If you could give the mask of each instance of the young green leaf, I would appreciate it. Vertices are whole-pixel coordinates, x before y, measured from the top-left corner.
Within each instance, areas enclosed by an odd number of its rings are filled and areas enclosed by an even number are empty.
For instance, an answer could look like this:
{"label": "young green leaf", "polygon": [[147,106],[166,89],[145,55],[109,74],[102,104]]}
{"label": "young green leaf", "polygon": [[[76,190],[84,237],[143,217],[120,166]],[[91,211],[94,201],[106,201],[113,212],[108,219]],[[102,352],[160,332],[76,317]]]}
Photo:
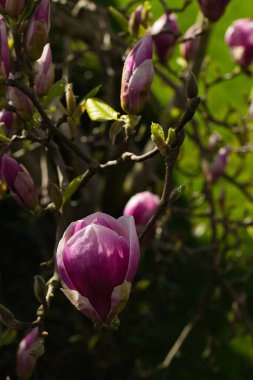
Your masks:
{"label": "young green leaf", "polygon": [[97,98],[89,98],[86,103],[86,109],[89,116],[91,120],[96,121],[97,121],[118,120],[119,113],[106,103],[101,100]]}
{"label": "young green leaf", "polygon": [[67,202],[78,189],[81,183],[84,176],[85,175],[80,175],[76,177],[70,182],[70,183],[64,192],[63,197],[63,205]]}
{"label": "young green leaf", "polygon": [[109,6],[108,8],[109,12],[111,15],[123,30],[128,31],[128,19],[120,12],[115,8],[113,6]]}

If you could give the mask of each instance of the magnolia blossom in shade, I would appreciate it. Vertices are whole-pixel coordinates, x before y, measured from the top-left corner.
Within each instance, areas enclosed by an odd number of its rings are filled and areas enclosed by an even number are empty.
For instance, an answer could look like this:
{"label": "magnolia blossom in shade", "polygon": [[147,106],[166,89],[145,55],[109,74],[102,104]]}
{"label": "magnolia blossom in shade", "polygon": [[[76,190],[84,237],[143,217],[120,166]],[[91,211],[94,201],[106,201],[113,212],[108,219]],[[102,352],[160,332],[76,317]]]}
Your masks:
{"label": "magnolia blossom in shade", "polygon": [[46,45],[51,24],[50,15],[50,0],[41,0],[38,5],[29,21],[29,23],[25,34],[24,41],[25,48],[28,55],[30,59],[34,60],[38,59],[41,55],[44,47]]}
{"label": "magnolia blossom in shade", "polygon": [[0,0],[0,13],[5,14],[6,14],[11,17],[16,17],[22,14],[23,11],[25,6],[26,0]]}
{"label": "magnolia blossom in shade", "polygon": [[4,19],[1,15],[0,18],[0,74],[6,77],[8,76],[10,67],[10,56],[8,42],[7,32],[5,24]]}
{"label": "magnolia blossom in shade", "polygon": [[211,21],[214,22],[220,19],[224,13],[227,6],[230,1],[231,0],[198,0],[199,5],[203,14],[207,18]]}
{"label": "magnolia blossom in shade", "polygon": [[228,162],[229,148],[224,147],[219,150],[217,155],[214,159],[210,166],[206,171],[206,178],[209,183],[214,183],[224,174],[227,163]]}
{"label": "magnolia blossom in shade", "polygon": [[12,128],[14,117],[12,112],[5,110],[1,110],[0,113],[0,124],[3,124],[5,132],[7,136],[11,136],[12,134]]}
{"label": "magnolia blossom in shade", "polygon": [[166,62],[169,57],[172,53],[178,37],[179,33],[179,29],[176,15],[172,13],[168,14],[164,14],[157,20],[155,22],[151,28],[150,32],[153,37],[156,52],[159,59],[162,63]]}
{"label": "magnolia blossom in shade", "polygon": [[30,350],[31,350],[33,345],[37,340],[39,336],[39,331],[38,327],[35,327],[29,332],[19,344],[17,353],[16,370],[18,378],[18,379],[23,380],[28,380],[32,376],[34,369],[36,365],[37,358],[31,355]]}
{"label": "magnolia blossom in shade", "polygon": [[[34,111],[33,103],[31,101],[25,94],[16,88],[12,86],[8,87],[8,94],[12,104],[16,109],[21,116],[25,119],[28,120],[32,118]],[[12,73],[9,75],[9,79],[14,79],[14,77]]]}
{"label": "magnolia blossom in shade", "polygon": [[233,58],[235,61],[237,63],[243,67],[246,68],[253,63],[253,19],[247,18],[242,18],[244,19],[239,19],[233,22],[226,32],[225,36],[225,40],[229,48]]}
{"label": "magnolia blossom in shade", "polygon": [[39,60],[36,61],[35,66],[35,73],[36,71],[35,80],[35,91],[38,96],[42,96],[46,94],[48,92],[54,81],[54,66],[52,62],[52,55],[50,45],[49,43],[44,46],[43,52]]}
{"label": "magnolia blossom in shade", "polygon": [[152,60],[153,45],[151,36],[146,36],[141,39],[129,53],[124,64],[122,76],[121,89],[121,106],[124,111],[131,114],[139,114],[144,106],[147,97],[153,80],[154,70]]}
{"label": "magnolia blossom in shade", "polygon": [[148,191],[144,191],[136,194],[130,198],[125,207],[122,215],[129,216],[133,216],[135,221],[137,232],[141,232],[148,222],[151,217],[155,212],[160,203],[160,198],[156,195]]}
{"label": "magnolia blossom in shade", "polygon": [[182,55],[185,59],[188,63],[189,62],[193,61],[195,57],[198,50],[200,37],[196,35],[201,31],[197,25],[192,25],[186,32],[184,36],[185,41],[184,42],[180,44],[180,50]]}
{"label": "magnolia blossom in shade", "polygon": [[0,159],[0,178],[7,183],[8,187],[13,194],[18,203],[24,207],[33,209],[38,203],[38,198],[35,186],[33,181],[29,173],[25,170],[23,166],[19,164],[16,160],[9,156],[10,155],[4,154]]}
{"label": "magnolia blossom in shade", "polygon": [[65,286],[63,291],[73,305],[95,324],[100,325],[104,323],[109,324],[118,314],[124,307],[128,299],[131,287],[131,283],[135,275],[138,266],[140,255],[140,249],[133,217],[122,216],[118,220],[104,213],[99,212],[90,215],[83,219],[70,224],[59,243],[56,256],[59,274]]}

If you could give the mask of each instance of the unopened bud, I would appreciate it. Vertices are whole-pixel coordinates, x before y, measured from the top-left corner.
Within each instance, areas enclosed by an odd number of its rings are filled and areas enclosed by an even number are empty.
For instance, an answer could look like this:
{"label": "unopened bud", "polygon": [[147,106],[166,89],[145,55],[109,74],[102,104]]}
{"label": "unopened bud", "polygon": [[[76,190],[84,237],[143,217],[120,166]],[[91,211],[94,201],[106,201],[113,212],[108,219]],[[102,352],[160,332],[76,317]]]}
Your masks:
{"label": "unopened bud", "polygon": [[156,52],[159,59],[162,63],[165,63],[172,53],[177,41],[179,34],[179,29],[176,15],[172,13],[168,14],[164,14],[155,22],[151,28],[150,32],[153,37]]}
{"label": "unopened bud", "polygon": [[127,57],[123,68],[121,88],[121,106],[124,111],[131,114],[139,114],[141,111],[144,105],[150,89],[151,84],[153,80],[154,70],[152,60],[153,45],[151,36],[145,36],[140,40],[130,52]]}
{"label": "unopened bud", "polygon": [[180,44],[180,51],[182,55],[187,62],[189,62],[193,61],[199,48],[200,36],[196,35],[200,30],[198,26],[197,25],[193,25],[188,29],[184,35],[184,37],[182,37],[186,40]]}
{"label": "unopened bud", "polygon": [[36,205],[38,205],[38,197],[36,189],[34,183],[30,174],[26,171],[24,167],[19,164],[16,160],[9,156],[5,154],[0,159],[0,178],[6,182],[8,187],[12,193],[19,204],[27,208],[35,209]]}
{"label": "unopened bud", "polygon": [[8,39],[7,32],[4,19],[1,15],[0,18],[0,75],[6,77],[8,77],[10,68],[10,55],[8,43]]}
{"label": "unopened bud", "polygon": [[0,13],[5,14],[9,16],[14,18],[17,17],[22,14],[23,11],[25,7],[26,1],[27,0],[1,0],[0,3]]}
{"label": "unopened bud", "polygon": [[35,76],[35,91],[38,96],[42,96],[47,94],[54,81],[54,66],[52,62],[52,55],[51,51],[50,44],[46,44],[43,50],[43,52],[40,58],[36,61],[35,66],[36,75]]}
{"label": "unopened bud", "polygon": [[35,276],[34,277],[34,293],[36,298],[42,305],[46,305],[47,286],[46,282],[44,280],[41,276],[37,275]]}
{"label": "unopened bud", "polygon": [[38,5],[29,21],[29,23],[25,34],[24,41],[26,51],[30,59],[34,60],[38,59],[41,55],[44,47],[46,45],[51,24],[50,19],[50,0],[41,0]]}
{"label": "unopened bud", "polygon": [[66,100],[67,108],[69,115],[73,115],[76,109],[76,98],[73,91],[73,87],[72,83],[68,83],[66,86],[65,92],[66,94]]}
{"label": "unopened bud", "polygon": [[186,92],[186,96],[190,99],[196,98],[198,94],[198,87],[197,80],[193,72],[191,71],[189,71],[188,77],[187,77],[185,90]]}
{"label": "unopened bud", "polygon": [[226,8],[230,1],[231,0],[198,0],[199,5],[204,16],[208,18],[209,20],[214,22],[219,20],[222,16],[224,13]]}
{"label": "unopened bud", "polygon": [[[18,349],[17,353],[16,366],[16,371],[19,379],[26,380],[30,379],[34,371],[36,364],[38,355],[36,356],[37,352],[36,351],[36,342],[42,340],[42,338],[39,338],[39,330],[37,326],[31,330],[23,339],[20,343]],[[40,354],[43,350],[40,347]],[[41,346],[41,343],[38,344]]]}

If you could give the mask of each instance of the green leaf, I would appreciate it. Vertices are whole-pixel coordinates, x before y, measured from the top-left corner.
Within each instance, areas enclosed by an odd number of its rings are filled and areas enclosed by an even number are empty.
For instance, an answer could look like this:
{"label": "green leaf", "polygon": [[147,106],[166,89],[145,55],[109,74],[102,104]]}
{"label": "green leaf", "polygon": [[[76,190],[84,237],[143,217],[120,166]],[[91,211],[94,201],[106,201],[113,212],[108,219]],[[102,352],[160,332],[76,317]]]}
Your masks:
{"label": "green leaf", "polygon": [[165,141],[165,138],[163,129],[160,125],[156,123],[152,123],[151,128],[151,138],[159,150],[162,155],[166,155],[168,147]]}
{"label": "green leaf", "polygon": [[78,104],[75,111],[73,115],[75,118],[75,116],[79,117],[84,113],[86,109],[86,105],[87,99],[95,97],[96,95],[99,91],[102,86],[103,85],[98,85],[86,94],[81,100]]}
{"label": "green leaf", "polygon": [[43,105],[46,106],[52,102],[55,98],[63,96],[65,89],[65,81],[63,80],[59,80],[51,86],[51,87],[48,94],[47,95],[43,97]]}
{"label": "green leaf", "polygon": [[92,98],[96,96],[102,86],[103,85],[99,85],[95,87],[90,91],[88,92],[82,100]]}
{"label": "green leaf", "polygon": [[49,196],[50,194],[51,199],[55,206],[58,211],[61,207],[63,202],[63,197],[61,191],[55,183],[50,182],[48,186]]}
{"label": "green leaf", "polygon": [[84,174],[81,175],[76,177],[70,182],[70,183],[64,192],[63,197],[63,205],[67,202],[78,189],[81,183],[83,178],[84,178]]}
{"label": "green leaf", "polygon": [[11,329],[6,329],[0,336],[0,347],[7,346],[5,345],[10,345],[15,339],[17,334],[15,330]]}
{"label": "green leaf", "polygon": [[110,128],[109,135],[112,145],[114,145],[115,141],[115,140],[117,136],[121,131],[123,127],[123,122],[117,121],[115,121],[111,126]]}
{"label": "green leaf", "polygon": [[128,19],[120,12],[115,8],[113,6],[109,6],[108,8],[109,12],[111,15],[115,20],[121,27],[123,30],[128,31]]}
{"label": "green leaf", "polygon": [[101,100],[97,98],[89,98],[86,103],[86,109],[89,116],[91,120],[96,121],[97,121],[118,120],[119,113],[106,103]]}
{"label": "green leaf", "polygon": [[11,139],[7,137],[0,132],[0,141],[7,144],[11,143]]}

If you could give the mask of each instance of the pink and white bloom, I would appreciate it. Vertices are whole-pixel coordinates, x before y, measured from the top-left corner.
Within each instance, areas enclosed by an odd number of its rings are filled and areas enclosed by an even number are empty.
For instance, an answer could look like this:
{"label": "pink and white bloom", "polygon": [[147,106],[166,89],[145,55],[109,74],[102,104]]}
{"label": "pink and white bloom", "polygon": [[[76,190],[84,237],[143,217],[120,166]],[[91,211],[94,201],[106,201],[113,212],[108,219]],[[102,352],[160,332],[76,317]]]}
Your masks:
{"label": "pink and white bloom", "polygon": [[159,59],[162,63],[165,63],[172,53],[179,35],[179,29],[176,15],[172,13],[168,14],[163,14],[152,26],[150,32],[153,37],[156,52]]}
{"label": "pink and white bloom", "polygon": [[160,198],[156,195],[148,191],[144,191],[136,194],[130,198],[125,207],[122,215],[129,216],[133,216],[135,221],[137,232],[141,232],[157,209],[160,203]]}
{"label": "pink and white bloom", "polygon": [[17,17],[22,14],[23,11],[25,7],[26,1],[27,0],[0,0],[0,13],[5,14],[6,14],[11,17]]}
{"label": "pink and white bloom", "polygon": [[50,15],[50,0],[41,0],[38,5],[29,21],[29,23],[25,34],[24,41],[25,49],[30,59],[34,60],[38,59],[41,55],[44,47],[46,45],[51,24]]}
{"label": "pink and white bloom", "polygon": [[35,66],[35,73],[36,71],[35,80],[35,91],[38,96],[42,96],[46,94],[48,92],[54,81],[54,66],[52,62],[52,55],[50,45],[49,43],[44,46],[43,52],[40,58],[36,61]]}
{"label": "pink and white bloom", "polygon": [[17,354],[16,365],[16,369],[17,375],[20,380],[26,380],[30,379],[34,371],[36,365],[37,359],[37,358],[33,356],[30,352],[31,349],[34,344],[37,340],[39,336],[39,331],[38,327],[35,327],[26,335],[20,343],[18,349]]}
{"label": "pink and white bloom", "polygon": [[139,114],[141,111],[145,103],[153,80],[154,70],[152,60],[153,45],[151,36],[146,36],[141,39],[129,53],[124,64],[122,75],[121,90],[121,106],[124,111],[131,114]]}
{"label": "pink and white bloom", "polygon": [[5,153],[0,159],[0,179],[6,182],[9,189],[11,191],[18,203],[24,207],[34,209],[38,203],[38,198],[36,189],[33,181],[30,175],[23,166],[14,159]]}
{"label": "pink and white bloom", "polygon": [[133,218],[124,216],[116,219],[109,215],[98,212],[70,224],[59,243],[56,256],[58,271],[64,285],[63,292],[76,308],[80,311],[96,325],[109,324],[118,314],[124,307],[128,299],[132,282],[138,267],[140,256],[140,249],[135,226]]}
{"label": "pink and white bloom", "polygon": [[233,22],[231,26],[227,30],[225,36],[225,41],[229,48],[233,58],[236,62],[244,68],[246,68],[253,63],[253,19],[247,18],[242,18],[244,19],[239,19]]}
{"label": "pink and white bloom", "polygon": [[224,13],[227,6],[230,1],[231,0],[198,0],[199,5],[204,16],[209,19],[209,20],[214,22],[219,20],[222,16]]}

